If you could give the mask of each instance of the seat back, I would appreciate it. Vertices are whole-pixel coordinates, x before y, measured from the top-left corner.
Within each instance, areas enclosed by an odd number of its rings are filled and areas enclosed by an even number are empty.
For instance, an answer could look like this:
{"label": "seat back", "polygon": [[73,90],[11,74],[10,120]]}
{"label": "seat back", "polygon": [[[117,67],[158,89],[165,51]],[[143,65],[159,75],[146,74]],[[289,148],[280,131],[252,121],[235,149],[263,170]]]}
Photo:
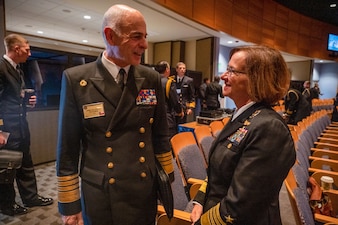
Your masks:
{"label": "seat back", "polygon": [[220,132],[223,129],[224,125],[222,121],[213,121],[209,124],[211,131],[211,132],[214,137],[218,137],[217,136]]}
{"label": "seat back", "polygon": [[189,178],[195,178],[203,180],[206,178],[206,164],[204,158],[196,141],[193,135],[193,133],[189,132],[183,132],[181,133],[175,134],[171,140],[171,143],[176,160],[178,167],[182,172],[185,179],[185,184]]}
{"label": "seat back", "polygon": [[187,216],[175,213],[175,210],[174,212],[174,217],[170,219],[167,216],[167,214],[162,214],[158,216],[156,225],[191,225],[192,223],[189,218],[187,214]]}
{"label": "seat back", "polygon": [[197,142],[204,156],[206,162],[208,165],[208,160],[209,152],[211,145],[215,138],[213,137],[209,126],[201,125],[203,126],[200,126],[196,127],[194,131]]}

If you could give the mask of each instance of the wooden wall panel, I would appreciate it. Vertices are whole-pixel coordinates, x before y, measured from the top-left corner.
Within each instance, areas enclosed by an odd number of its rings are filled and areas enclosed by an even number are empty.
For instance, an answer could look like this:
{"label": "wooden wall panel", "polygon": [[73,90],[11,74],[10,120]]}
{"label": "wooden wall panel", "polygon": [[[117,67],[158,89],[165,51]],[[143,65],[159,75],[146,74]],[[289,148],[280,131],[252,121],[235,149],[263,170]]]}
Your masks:
{"label": "wooden wall panel", "polygon": [[263,25],[263,21],[261,19],[257,19],[253,17],[248,21],[248,37],[253,43],[257,43],[258,44],[262,43],[262,34],[263,30],[262,29]]}
{"label": "wooden wall panel", "polygon": [[185,43],[182,41],[176,41],[172,43],[172,50],[171,61],[171,65],[172,67],[176,67],[176,63],[185,60]]}
{"label": "wooden wall panel", "polygon": [[190,19],[193,19],[192,13],[193,11],[193,0],[185,0],[181,1],[173,0],[165,0],[165,3],[167,7],[186,17]]}
{"label": "wooden wall panel", "polygon": [[276,3],[270,0],[264,0],[263,20],[264,20],[270,23],[274,24],[275,22],[276,9],[277,5]]}
{"label": "wooden wall panel", "polygon": [[277,48],[282,51],[286,51],[287,50],[287,46],[286,44],[288,40],[288,32],[286,28],[280,27],[276,27],[275,30],[274,47]]}
{"label": "wooden wall panel", "polygon": [[288,29],[291,31],[298,32],[300,25],[300,15],[298,14],[293,11],[289,11],[288,25]]}
{"label": "wooden wall panel", "polygon": [[172,45],[172,44],[173,43],[169,41],[167,42],[154,43],[154,51],[153,58],[154,64],[158,63],[160,61],[164,60],[171,64]]}
{"label": "wooden wall panel", "polygon": [[193,18],[198,22],[200,22],[210,27],[215,27],[215,0],[208,0],[210,1],[202,0],[194,0],[193,5]]}
{"label": "wooden wall panel", "polygon": [[196,70],[202,72],[202,76],[205,77],[213,77],[213,55],[214,43],[214,39],[212,36],[211,38],[207,38],[198,40],[196,42]]}
{"label": "wooden wall panel", "polygon": [[247,14],[237,7],[235,7],[233,8],[232,27],[232,35],[241,39],[246,40],[247,40],[248,32],[247,34],[248,26],[248,21]]}
{"label": "wooden wall panel", "polygon": [[281,27],[286,28],[288,27],[288,14],[289,10],[286,7],[278,5],[276,9],[276,25]]}
{"label": "wooden wall panel", "polygon": [[[278,46],[278,49],[290,49],[289,53],[310,57],[315,57],[332,60],[326,48],[323,49],[327,41],[327,33],[337,33],[338,27],[315,20],[297,13],[283,6],[272,0],[263,0],[259,1],[253,0],[186,0],[182,1],[172,0],[152,0],[188,18],[212,28],[218,31],[221,31],[247,42],[260,43],[272,46]],[[281,34],[291,37],[292,44],[288,43],[289,39],[283,44],[281,44],[284,38]],[[261,35],[257,25],[259,25],[258,19],[262,20]],[[312,45],[313,39],[315,39],[316,46]]]}
{"label": "wooden wall panel", "polygon": [[275,28],[274,24],[271,23],[267,21],[263,21],[262,34],[262,43],[266,45],[273,46],[274,44]]}
{"label": "wooden wall panel", "polygon": [[233,5],[232,1],[228,0],[216,0],[215,5],[215,29],[218,30],[222,31],[231,35],[232,33],[232,20],[231,20],[233,13]]}

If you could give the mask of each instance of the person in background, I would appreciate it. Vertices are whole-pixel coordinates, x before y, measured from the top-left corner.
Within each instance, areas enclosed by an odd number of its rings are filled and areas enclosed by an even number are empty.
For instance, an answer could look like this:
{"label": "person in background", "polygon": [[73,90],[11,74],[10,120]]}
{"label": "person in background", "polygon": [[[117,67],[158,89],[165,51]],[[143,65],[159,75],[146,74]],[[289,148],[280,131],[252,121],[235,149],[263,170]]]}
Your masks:
{"label": "person in background", "polygon": [[210,79],[208,78],[204,78],[203,81],[204,82],[200,85],[198,94],[199,94],[201,108],[202,110],[206,110],[207,108],[205,96],[207,86],[210,82]]}
{"label": "person in background", "polygon": [[159,73],[149,67],[140,64],[143,55],[148,46],[145,19],[139,11],[126,5],[117,4],[110,7],[103,16],[102,31],[105,47],[104,52],[98,57],[97,61],[67,69],[63,72],[61,89],[56,167],[58,183],[58,206],[64,224],[69,225],[81,224],[92,225],[133,225],[137,224],[148,225],[154,225],[157,211],[158,188],[156,164],[156,157],[172,181],[173,177],[172,155],[169,143],[164,94]]}
{"label": "person in background", "polygon": [[319,99],[319,96],[323,94],[320,92],[320,88],[319,87],[318,82],[315,82],[314,84],[314,88],[313,86],[310,90],[313,95],[313,99]]}
{"label": "person in background", "polygon": [[169,63],[165,61],[161,61],[155,66],[155,70],[161,74],[161,81],[163,89],[165,94],[166,106],[167,117],[169,130],[169,140],[177,133],[176,118],[176,116],[183,118],[184,114],[183,109],[179,101],[177,94],[176,87],[174,79],[174,76],[170,76],[170,67]]}
{"label": "person in background", "polygon": [[312,108],[312,100],[314,95],[312,89],[310,88],[311,84],[310,81],[305,81],[303,84],[303,89],[302,94],[308,102],[309,103],[310,113],[313,109]]}
{"label": "person in background", "polygon": [[214,79],[214,81],[208,84],[206,90],[205,98],[206,104],[208,110],[215,110],[220,108],[219,96],[221,98],[224,98],[223,94],[222,87],[219,83],[220,82],[220,78],[219,76],[215,76]]}
{"label": "person in background", "polygon": [[310,111],[309,103],[305,97],[306,96],[302,95],[300,91],[293,87],[291,87],[284,98],[284,102],[285,112],[283,113],[283,117],[287,124],[296,125],[297,123],[311,114],[311,109]]}
{"label": "person in background", "polygon": [[195,92],[194,87],[193,80],[194,79],[187,76],[185,76],[186,70],[186,65],[182,62],[178,62],[176,66],[176,74],[177,72],[176,81],[176,87],[179,100],[184,110],[184,116],[183,118],[179,117],[176,117],[176,120],[177,124],[187,123],[187,116],[193,114],[193,111],[195,107]]}
{"label": "person in background", "polygon": [[261,225],[281,225],[279,205],[279,193],[284,180],[296,159],[294,144],[288,127],[279,114],[272,109],[273,105],[286,94],[290,81],[290,75],[283,57],[277,50],[263,46],[245,46],[232,49],[230,53],[230,59],[227,70],[220,78],[224,81],[223,94],[233,100],[237,107],[231,119],[225,126],[213,143],[210,149],[207,173],[208,177],[199,190],[194,200],[194,207],[191,214],[191,221],[196,225],[232,224]]}
{"label": "person in background", "polygon": [[[17,34],[11,34],[5,37],[4,42],[6,53],[0,60],[0,149],[4,149],[23,152],[22,166],[16,172],[16,182],[24,207],[15,202],[15,193],[14,184],[0,184],[0,209],[3,214],[11,216],[23,214],[29,212],[26,207],[43,206],[52,205],[53,199],[40,196],[38,193],[35,173],[30,150],[30,134],[28,124],[26,117],[26,107],[24,74],[20,68],[19,64],[25,62],[31,54],[30,51],[30,46],[27,40],[23,37]],[[36,96],[34,95],[28,99],[30,107],[34,107],[36,103]],[[8,139],[4,138],[2,132],[10,133]]]}

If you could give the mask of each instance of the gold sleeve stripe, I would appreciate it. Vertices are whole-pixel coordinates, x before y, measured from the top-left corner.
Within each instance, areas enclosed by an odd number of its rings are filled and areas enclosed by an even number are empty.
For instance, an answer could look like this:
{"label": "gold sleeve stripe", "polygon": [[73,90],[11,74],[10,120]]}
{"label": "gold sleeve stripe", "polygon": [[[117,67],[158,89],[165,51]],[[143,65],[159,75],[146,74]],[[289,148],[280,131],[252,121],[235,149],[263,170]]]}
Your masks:
{"label": "gold sleeve stripe", "polygon": [[67,203],[74,202],[80,199],[79,183],[79,179],[77,174],[74,175],[58,177],[58,201],[61,203]]}
{"label": "gold sleeve stripe", "polygon": [[219,202],[218,204],[210,209],[205,213],[201,216],[201,225],[227,225],[227,223],[223,221],[219,212],[220,204]]}
{"label": "gold sleeve stripe", "polygon": [[170,174],[174,172],[174,168],[172,162],[172,153],[170,152],[165,152],[167,153],[157,154],[156,155],[156,156],[161,165],[168,175],[169,174]]}
{"label": "gold sleeve stripe", "polygon": [[200,187],[199,190],[200,191],[203,193],[206,193],[207,183],[208,185],[208,181],[206,178]]}

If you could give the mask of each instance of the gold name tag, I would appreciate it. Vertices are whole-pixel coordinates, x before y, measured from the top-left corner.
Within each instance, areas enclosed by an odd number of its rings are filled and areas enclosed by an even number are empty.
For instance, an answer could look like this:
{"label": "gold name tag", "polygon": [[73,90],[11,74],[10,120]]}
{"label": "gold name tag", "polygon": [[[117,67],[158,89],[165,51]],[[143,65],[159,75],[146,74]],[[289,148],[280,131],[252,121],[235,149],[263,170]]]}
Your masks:
{"label": "gold name tag", "polygon": [[87,119],[92,118],[105,116],[105,114],[103,102],[97,102],[99,103],[95,103],[83,105],[83,110],[84,118]]}

